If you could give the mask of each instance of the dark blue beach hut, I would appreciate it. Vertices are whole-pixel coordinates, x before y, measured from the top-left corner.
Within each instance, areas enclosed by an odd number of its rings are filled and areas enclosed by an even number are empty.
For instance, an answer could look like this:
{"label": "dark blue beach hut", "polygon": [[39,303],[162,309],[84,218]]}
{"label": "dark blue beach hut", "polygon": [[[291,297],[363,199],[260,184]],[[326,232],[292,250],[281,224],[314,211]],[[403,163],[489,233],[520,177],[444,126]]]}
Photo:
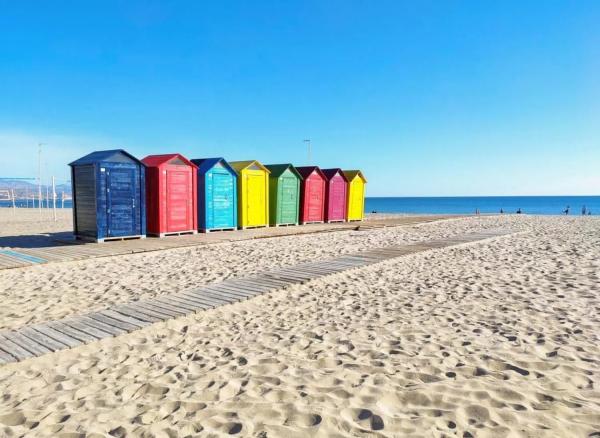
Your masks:
{"label": "dark blue beach hut", "polygon": [[100,242],[133,237],[144,238],[146,234],[145,175],[145,167],[142,162],[122,149],[93,152],[69,164],[71,168],[74,234],[76,238]]}
{"label": "dark blue beach hut", "polygon": [[208,158],[206,159],[194,159],[190,160],[198,167],[197,173],[198,219],[198,227],[200,231],[207,232],[214,230],[233,230],[237,228],[238,221],[237,214],[237,173],[227,162],[224,158]]}

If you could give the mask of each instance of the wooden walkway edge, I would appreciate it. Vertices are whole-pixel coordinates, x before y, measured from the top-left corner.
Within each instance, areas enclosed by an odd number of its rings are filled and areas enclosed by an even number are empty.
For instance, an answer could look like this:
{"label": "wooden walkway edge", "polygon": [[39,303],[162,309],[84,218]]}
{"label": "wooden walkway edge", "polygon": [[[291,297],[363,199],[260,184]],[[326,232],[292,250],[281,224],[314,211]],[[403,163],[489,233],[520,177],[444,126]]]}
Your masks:
{"label": "wooden walkway edge", "polygon": [[514,233],[508,230],[490,230],[458,236],[447,239],[433,240],[406,245],[382,247],[319,261],[313,261],[262,272],[255,276],[227,280],[198,288],[168,295],[116,305],[103,310],[46,322],[0,332],[0,364],[15,362],[74,347],[104,338],[116,336],[146,327],[154,323],[248,299],[258,295],[283,289],[293,284],[303,284],[315,279],[356,268],[363,267],[411,254],[464,244],[472,243]]}
{"label": "wooden walkway edge", "polygon": [[441,216],[409,216],[392,219],[368,220],[358,223],[340,223],[309,225],[298,227],[274,227],[250,229],[242,232],[235,231],[224,233],[203,233],[162,238],[150,238],[138,240],[129,240],[104,243],[93,243],[64,238],[48,239],[48,246],[25,248],[14,246],[0,249],[0,270],[33,266],[41,264],[82,260],[92,258],[124,255],[178,248],[192,247],[227,242],[298,235],[355,230],[363,231],[375,228],[381,228],[414,225],[447,219],[451,219],[463,216]]}

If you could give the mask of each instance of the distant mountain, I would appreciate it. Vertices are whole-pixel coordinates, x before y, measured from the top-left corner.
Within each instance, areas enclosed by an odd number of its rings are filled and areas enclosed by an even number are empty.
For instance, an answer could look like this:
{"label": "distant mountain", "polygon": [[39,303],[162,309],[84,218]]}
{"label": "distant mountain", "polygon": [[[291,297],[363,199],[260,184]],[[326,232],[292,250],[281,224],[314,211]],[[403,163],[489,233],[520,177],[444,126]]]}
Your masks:
{"label": "distant mountain", "polygon": [[[37,183],[25,180],[9,179],[0,179],[0,191],[9,190],[14,190],[15,196],[18,198],[26,198],[28,194],[30,197],[38,192],[38,187]],[[63,192],[67,195],[71,196],[71,187],[70,183],[66,183],[55,185],[56,192],[59,197]],[[51,186],[42,184],[42,196],[45,197],[46,189],[51,190]]]}

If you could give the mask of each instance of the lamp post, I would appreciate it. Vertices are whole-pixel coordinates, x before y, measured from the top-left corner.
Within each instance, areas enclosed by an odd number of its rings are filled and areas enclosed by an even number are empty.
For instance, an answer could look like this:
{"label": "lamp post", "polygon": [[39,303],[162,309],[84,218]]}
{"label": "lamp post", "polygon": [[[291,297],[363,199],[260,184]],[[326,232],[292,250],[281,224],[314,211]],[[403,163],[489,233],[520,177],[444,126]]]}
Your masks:
{"label": "lamp post", "polygon": [[307,144],[307,145],[308,165],[311,165],[311,140],[309,139],[304,139],[303,142]]}

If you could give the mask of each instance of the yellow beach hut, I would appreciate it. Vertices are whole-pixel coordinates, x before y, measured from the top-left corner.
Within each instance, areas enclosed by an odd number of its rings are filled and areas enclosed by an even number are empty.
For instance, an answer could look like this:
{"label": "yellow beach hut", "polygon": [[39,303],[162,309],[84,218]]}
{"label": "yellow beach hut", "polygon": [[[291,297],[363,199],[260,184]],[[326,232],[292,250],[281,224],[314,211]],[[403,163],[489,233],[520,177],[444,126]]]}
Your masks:
{"label": "yellow beach hut", "polygon": [[228,162],[238,174],[237,182],[238,198],[238,228],[243,229],[257,227],[267,227],[269,223],[269,170],[259,162],[255,160]]}
{"label": "yellow beach hut", "polygon": [[348,181],[347,221],[361,221],[364,217],[364,203],[367,179],[366,179],[360,170],[343,170],[344,175]]}

